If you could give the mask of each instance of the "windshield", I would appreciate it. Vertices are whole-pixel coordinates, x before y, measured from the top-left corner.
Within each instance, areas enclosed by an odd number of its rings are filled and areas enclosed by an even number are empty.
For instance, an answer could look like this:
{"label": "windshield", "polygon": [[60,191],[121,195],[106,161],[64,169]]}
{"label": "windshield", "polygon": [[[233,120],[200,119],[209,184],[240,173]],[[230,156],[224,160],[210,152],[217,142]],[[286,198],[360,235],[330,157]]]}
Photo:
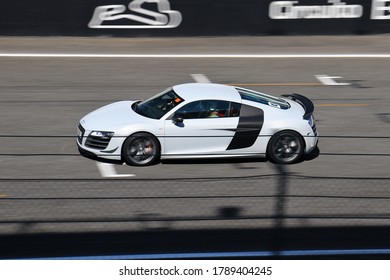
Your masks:
{"label": "windshield", "polygon": [[185,100],[183,99],[174,92],[172,88],[170,88],[144,101],[137,103],[133,105],[133,110],[137,113],[146,117],[155,119],[159,119],[172,109],[179,104]]}
{"label": "windshield", "polygon": [[283,99],[274,97],[266,94],[243,88],[237,87],[236,86],[237,91],[241,94],[242,99],[260,103],[268,105],[274,107],[282,109],[287,109],[289,108],[289,104],[285,101]]}

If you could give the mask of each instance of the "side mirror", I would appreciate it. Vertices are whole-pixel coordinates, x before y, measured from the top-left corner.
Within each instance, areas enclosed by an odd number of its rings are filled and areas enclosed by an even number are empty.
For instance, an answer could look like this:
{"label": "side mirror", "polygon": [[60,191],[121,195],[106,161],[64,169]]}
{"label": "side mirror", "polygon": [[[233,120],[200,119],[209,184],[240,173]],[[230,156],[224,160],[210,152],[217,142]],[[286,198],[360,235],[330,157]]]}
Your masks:
{"label": "side mirror", "polygon": [[183,123],[183,117],[180,115],[174,115],[172,118],[173,123],[177,124],[178,123]]}

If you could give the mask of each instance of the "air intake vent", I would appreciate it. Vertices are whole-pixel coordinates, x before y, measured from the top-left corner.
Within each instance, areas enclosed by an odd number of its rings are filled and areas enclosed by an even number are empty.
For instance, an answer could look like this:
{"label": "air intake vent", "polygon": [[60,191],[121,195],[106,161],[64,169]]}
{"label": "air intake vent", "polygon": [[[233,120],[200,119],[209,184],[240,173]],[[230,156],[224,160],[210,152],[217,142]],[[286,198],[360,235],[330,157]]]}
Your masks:
{"label": "air intake vent", "polygon": [[85,146],[94,149],[102,150],[106,149],[111,139],[111,137],[107,137],[95,136],[89,135],[86,141]]}
{"label": "air intake vent", "polygon": [[317,131],[316,126],[317,125],[313,124],[312,129],[314,133],[315,136],[317,136]]}
{"label": "air intake vent", "polygon": [[82,144],[83,136],[84,136],[85,130],[82,126],[83,125],[79,124],[78,127],[77,135],[78,141],[81,145]]}

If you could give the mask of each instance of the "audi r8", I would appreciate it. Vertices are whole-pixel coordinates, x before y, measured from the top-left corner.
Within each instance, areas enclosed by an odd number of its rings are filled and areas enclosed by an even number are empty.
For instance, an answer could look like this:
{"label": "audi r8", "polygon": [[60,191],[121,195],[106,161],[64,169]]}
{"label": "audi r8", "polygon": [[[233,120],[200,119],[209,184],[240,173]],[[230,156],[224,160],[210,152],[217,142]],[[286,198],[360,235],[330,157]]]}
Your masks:
{"label": "audi r8", "polygon": [[313,116],[314,106],[310,99],[295,93],[276,97],[245,88],[216,84],[189,83],[171,87],[146,100],[126,101],[116,102],[100,108],[84,116],[79,122],[77,142],[80,153],[88,158],[117,160],[136,166],[147,166],[166,159],[241,157],[268,157],[270,161],[280,164],[287,164],[300,162],[305,154],[309,153],[317,146],[318,134]]}

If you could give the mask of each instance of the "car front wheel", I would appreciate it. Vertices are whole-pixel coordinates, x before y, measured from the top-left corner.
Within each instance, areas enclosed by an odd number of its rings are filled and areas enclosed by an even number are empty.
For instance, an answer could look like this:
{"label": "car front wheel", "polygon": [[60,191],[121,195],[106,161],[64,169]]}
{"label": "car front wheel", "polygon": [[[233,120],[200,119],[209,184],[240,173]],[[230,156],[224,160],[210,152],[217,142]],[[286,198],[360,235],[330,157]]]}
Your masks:
{"label": "car front wheel", "polygon": [[282,131],[275,134],[271,139],[268,146],[267,154],[271,161],[277,164],[290,164],[298,162],[302,159],[304,151],[304,144],[302,136],[298,133],[294,131]]}
{"label": "car front wheel", "polygon": [[127,138],[124,143],[122,149],[122,154],[123,158],[128,165],[139,166],[146,166],[150,165],[154,163],[159,159],[160,155],[160,146],[158,141],[156,137],[148,133],[136,133]]}

